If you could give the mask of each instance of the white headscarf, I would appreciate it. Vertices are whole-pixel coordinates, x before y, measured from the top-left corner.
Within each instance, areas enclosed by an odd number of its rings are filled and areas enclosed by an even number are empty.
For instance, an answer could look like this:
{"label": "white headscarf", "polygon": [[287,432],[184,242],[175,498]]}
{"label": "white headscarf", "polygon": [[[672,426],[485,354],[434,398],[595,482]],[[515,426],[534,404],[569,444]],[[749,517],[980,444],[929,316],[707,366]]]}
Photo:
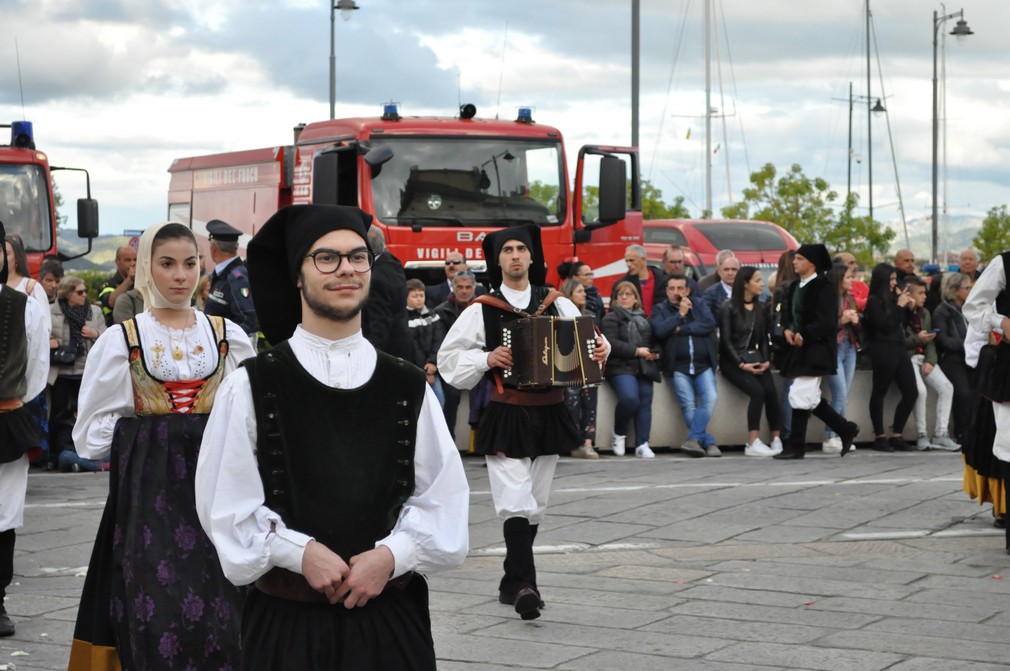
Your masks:
{"label": "white headscarf", "polygon": [[155,236],[162,228],[172,222],[164,222],[148,227],[140,237],[134,285],[141,293],[146,307],[180,310],[189,310],[196,287],[195,282],[189,295],[183,300],[177,303],[168,300],[158,291],[151,273],[153,246]]}

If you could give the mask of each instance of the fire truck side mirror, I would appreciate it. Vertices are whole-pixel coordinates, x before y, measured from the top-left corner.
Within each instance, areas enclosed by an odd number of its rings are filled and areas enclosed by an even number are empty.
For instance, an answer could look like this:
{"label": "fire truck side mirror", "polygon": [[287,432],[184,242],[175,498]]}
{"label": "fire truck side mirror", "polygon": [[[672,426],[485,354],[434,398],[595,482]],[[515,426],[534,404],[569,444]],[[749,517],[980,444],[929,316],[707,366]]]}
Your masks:
{"label": "fire truck side mirror", "polygon": [[391,147],[387,145],[379,145],[368,150],[364,156],[364,160],[371,170],[371,176],[373,179],[378,176],[381,170],[381,166],[393,158],[394,153]]}
{"label": "fire truck side mirror", "polygon": [[612,156],[603,156],[600,161],[599,198],[599,221],[603,224],[612,224],[624,219],[626,215],[626,199],[627,183],[625,162],[619,158]]}
{"label": "fire truck side mirror", "polygon": [[91,198],[83,198],[77,200],[77,219],[78,237],[83,238],[91,239],[99,236],[99,222],[98,205],[97,201]]}

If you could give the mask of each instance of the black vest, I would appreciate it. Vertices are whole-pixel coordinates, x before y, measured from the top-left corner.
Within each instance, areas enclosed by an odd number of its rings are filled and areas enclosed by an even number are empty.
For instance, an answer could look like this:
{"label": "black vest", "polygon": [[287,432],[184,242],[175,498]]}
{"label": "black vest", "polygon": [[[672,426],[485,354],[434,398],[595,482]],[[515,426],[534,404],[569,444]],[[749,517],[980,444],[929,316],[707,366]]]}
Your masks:
{"label": "black vest", "polygon": [[27,391],[27,360],[28,342],[25,324],[25,315],[28,297],[20,292],[5,286],[0,290],[0,399],[21,399]]}
{"label": "black vest", "polygon": [[286,526],[312,536],[346,560],[370,549],[393,529],[403,505],[415,489],[413,464],[417,423],[427,385],[422,370],[379,351],[375,374],[360,388],[349,390],[331,388],[312,377],[298,362],[287,342],[243,363],[249,374],[257,421],[257,458],[267,506],[283,517]]}
{"label": "black vest", "polygon": [[[485,339],[485,349],[490,352],[501,345],[501,332],[504,325],[523,317],[518,311],[506,311],[493,306],[485,304],[481,306],[484,325]],[[548,287],[532,285],[530,303],[522,310],[531,316],[539,307],[550,291]],[[552,316],[559,316],[557,306],[553,303],[541,314]],[[508,303],[508,301],[498,289],[489,294]],[[503,386],[516,386],[515,382],[503,380]],[[528,390],[533,394],[538,390]]]}

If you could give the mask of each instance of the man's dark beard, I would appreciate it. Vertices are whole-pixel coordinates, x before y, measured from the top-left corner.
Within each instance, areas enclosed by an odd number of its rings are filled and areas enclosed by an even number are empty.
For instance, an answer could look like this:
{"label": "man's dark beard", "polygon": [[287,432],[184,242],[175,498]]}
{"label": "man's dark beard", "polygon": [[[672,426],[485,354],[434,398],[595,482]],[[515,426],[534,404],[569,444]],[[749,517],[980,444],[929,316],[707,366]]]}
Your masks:
{"label": "man's dark beard", "polygon": [[338,322],[346,322],[352,319],[360,313],[368,297],[367,295],[356,305],[350,308],[344,309],[325,304],[317,300],[309,294],[303,280],[301,288],[301,292],[306,304],[313,313],[318,316],[327,319]]}

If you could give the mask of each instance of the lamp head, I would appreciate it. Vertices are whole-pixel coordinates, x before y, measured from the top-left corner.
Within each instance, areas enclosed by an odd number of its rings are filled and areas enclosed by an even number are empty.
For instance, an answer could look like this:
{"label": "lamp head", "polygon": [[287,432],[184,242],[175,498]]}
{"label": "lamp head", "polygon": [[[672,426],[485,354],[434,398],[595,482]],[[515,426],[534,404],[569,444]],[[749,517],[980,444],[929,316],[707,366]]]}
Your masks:
{"label": "lamp head", "polygon": [[963,44],[967,36],[974,35],[973,31],[968,26],[965,20],[963,18],[958,20],[954,28],[950,34],[954,36],[959,44]]}
{"label": "lamp head", "polygon": [[349,21],[354,11],[360,9],[354,0],[339,0],[334,7],[338,10],[343,21]]}

